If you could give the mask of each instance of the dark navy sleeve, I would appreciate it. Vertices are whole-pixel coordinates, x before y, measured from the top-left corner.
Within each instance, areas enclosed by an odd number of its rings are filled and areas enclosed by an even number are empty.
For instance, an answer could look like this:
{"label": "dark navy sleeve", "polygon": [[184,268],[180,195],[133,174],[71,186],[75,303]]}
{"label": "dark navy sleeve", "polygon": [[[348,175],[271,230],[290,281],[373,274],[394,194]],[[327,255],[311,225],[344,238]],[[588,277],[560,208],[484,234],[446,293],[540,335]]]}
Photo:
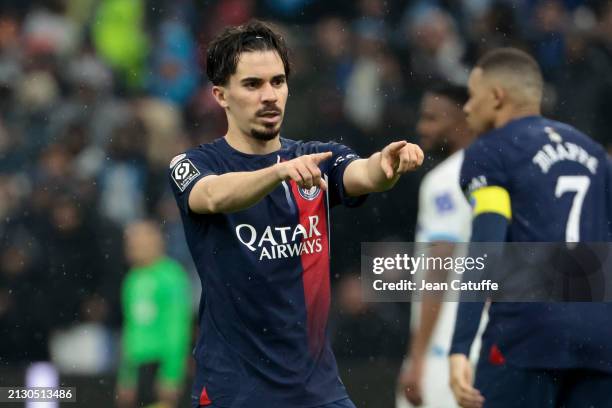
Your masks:
{"label": "dark navy sleeve", "polygon": [[[470,205],[475,206],[471,196],[474,191],[484,187],[497,186],[506,189],[508,185],[508,180],[499,150],[488,146],[481,140],[479,140],[466,150],[465,157],[461,170],[460,179],[461,187],[470,200]],[[451,343],[450,354],[460,353],[469,356],[471,347],[478,330],[485,302],[465,302],[460,300],[457,312],[454,331]],[[476,214],[473,220],[471,242],[501,242],[505,241],[509,221],[498,213],[486,212],[481,214]]]}
{"label": "dark navy sleeve", "polygon": [[485,303],[483,302],[459,302],[456,321],[449,354],[463,354],[469,357],[471,347],[479,327]]}
{"label": "dark navy sleeve", "polygon": [[[468,302],[462,301],[460,297],[455,323],[455,327],[451,343],[450,354],[460,353],[469,356],[472,343],[477,333],[479,327],[484,306],[484,302]],[[486,213],[478,216],[473,219],[471,242],[503,242],[506,236],[508,225],[508,221],[503,217],[497,214]],[[489,258],[489,263],[494,265],[497,260],[502,259],[503,246],[498,245],[489,248],[488,252]],[[472,253],[470,248],[470,256],[477,257],[477,253]],[[465,274],[463,280],[469,280],[469,275]]]}
{"label": "dark navy sleeve", "polygon": [[190,150],[173,158],[170,164],[168,175],[170,184],[179,208],[183,213],[188,214],[189,210],[188,200],[190,192],[197,181],[206,176],[215,174],[219,174],[217,161],[212,152],[201,147],[199,148]]}
{"label": "dark navy sleeve", "polygon": [[324,143],[318,142],[305,143],[305,154],[308,154],[331,151],[333,156],[321,164],[321,172],[328,176],[329,199],[330,207],[340,204],[350,207],[356,207],[362,204],[368,196],[364,195],[357,197],[352,197],[347,194],[344,187],[343,178],[346,167],[352,162],[360,158],[355,151],[344,145],[333,142]]}
{"label": "dark navy sleeve", "polygon": [[460,184],[462,189],[466,195],[479,188],[489,186],[499,186],[508,189],[508,177],[500,150],[492,142],[482,139],[487,139],[490,137],[486,137],[477,140],[466,150],[460,173]]}

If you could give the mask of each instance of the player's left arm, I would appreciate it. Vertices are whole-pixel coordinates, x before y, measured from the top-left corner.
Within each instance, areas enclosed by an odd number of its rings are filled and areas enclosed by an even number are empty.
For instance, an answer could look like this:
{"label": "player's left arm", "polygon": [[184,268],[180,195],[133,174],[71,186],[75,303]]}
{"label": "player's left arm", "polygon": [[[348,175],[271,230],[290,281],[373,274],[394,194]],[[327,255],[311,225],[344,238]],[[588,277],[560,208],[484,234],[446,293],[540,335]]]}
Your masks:
{"label": "player's left arm", "polygon": [[[483,401],[482,394],[472,386],[473,378],[471,364],[468,358],[472,344],[478,330],[485,302],[461,302],[458,307],[455,326],[451,344],[450,357],[450,381],[453,392],[458,402],[462,406],[480,407]],[[510,195],[505,188],[496,185],[482,187],[473,191],[469,196],[473,209],[472,233],[471,242],[505,242],[508,228],[511,217],[511,210]]]}
{"label": "player's left arm", "polygon": [[[506,187],[509,181],[504,167],[500,157],[479,152],[477,146],[466,151],[461,173],[461,186],[466,192],[472,208],[472,231],[471,242],[505,242],[510,221],[512,216],[510,195]],[[477,408],[482,407],[484,400],[483,396],[473,385],[473,376],[472,367],[468,357],[470,353],[471,346],[478,330],[485,302],[459,302],[454,331],[452,339],[449,359],[450,365],[450,386],[457,401],[460,406]]]}
{"label": "player's left arm", "polygon": [[505,242],[508,226],[512,216],[510,196],[508,192],[505,188],[498,186],[486,186],[473,191],[470,195],[470,200],[473,204],[472,238],[471,242]]}
{"label": "player's left arm", "polygon": [[355,160],[348,165],[344,172],[343,179],[344,189],[348,196],[355,197],[374,192],[380,192],[392,188],[402,174],[408,171],[414,170],[422,164],[424,157],[423,152],[418,145],[412,144],[405,141],[398,141],[389,144],[379,152],[375,153],[367,159],[361,159]]}
{"label": "player's left arm", "polygon": [[[510,196],[504,188],[497,186],[488,186],[477,189],[470,194],[470,200],[473,206],[472,236],[470,242],[504,242],[511,216]],[[461,302],[458,309],[456,323],[451,345],[450,355],[462,354],[467,358],[473,341],[476,335],[479,325],[484,302]]]}

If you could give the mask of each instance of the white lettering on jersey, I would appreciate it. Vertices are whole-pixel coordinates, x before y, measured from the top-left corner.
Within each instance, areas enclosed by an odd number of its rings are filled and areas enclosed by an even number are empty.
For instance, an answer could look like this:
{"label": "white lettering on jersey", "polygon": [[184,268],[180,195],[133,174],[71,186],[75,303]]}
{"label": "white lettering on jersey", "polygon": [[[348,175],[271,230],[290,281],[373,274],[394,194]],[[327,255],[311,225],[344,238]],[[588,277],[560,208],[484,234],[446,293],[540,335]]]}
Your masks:
{"label": "white lettering on jersey", "polygon": [[[252,252],[259,252],[259,260],[268,259],[267,260],[295,257],[305,254],[322,253],[323,246],[320,238],[322,235],[317,227],[320,221],[318,216],[308,216],[308,227],[301,224],[293,226],[285,226],[277,227],[267,226],[260,235],[257,230],[253,225],[247,224],[241,224],[235,227],[235,231],[237,239]],[[287,237],[291,237],[290,242]]]}
{"label": "white lettering on jersey", "polygon": [[571,161],[576,162],[584,166],[593,174],[597,173],[598,159],[592,156],[583,148],[571,142],[564,142],[562,143],[558,143],[554,146],[550,144],[545,145],[533,156],[532,161],[534,164],[538,165],[541,171],[546,174],[553,165],[561,161]]}
{"label": "white lettering on jersey", "polygon": [[468,191],[471,192],[483,187],[486,187],[488,183],[486,177],[487,176],[482,175],[480,176],[474,177],[470,182],[468,186]]}
{"label": "white lettering on jersey", "polygon": [[[252,251],[256,250],[257,249],[251,245],[256,241],[257,234],[255,229],[252,225],[246,224],[241,224],[236,227],[236,234],[239,241]],[[242,237],[241,231],[243,228],[247,228],[249,230],[250,234],[250,239],[246,242]]]}

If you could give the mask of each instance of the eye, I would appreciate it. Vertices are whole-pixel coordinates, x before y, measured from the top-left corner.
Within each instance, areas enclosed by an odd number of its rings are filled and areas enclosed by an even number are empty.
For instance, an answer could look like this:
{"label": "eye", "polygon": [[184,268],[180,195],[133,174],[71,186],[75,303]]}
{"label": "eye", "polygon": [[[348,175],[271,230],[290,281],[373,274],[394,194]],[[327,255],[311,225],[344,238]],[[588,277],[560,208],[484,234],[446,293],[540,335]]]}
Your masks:
{"label": "eye", "polygon": [[283,77],[279,78],[274,78],[272,81],[272,85],[277,87],[282,86],[285,82],[285,78],[281,78]]}
{"label": "eye", "polygon": [[256,89],[257,85],[255,82],[247,82],[243,85],[248,89],[252,89],[250,90]]}

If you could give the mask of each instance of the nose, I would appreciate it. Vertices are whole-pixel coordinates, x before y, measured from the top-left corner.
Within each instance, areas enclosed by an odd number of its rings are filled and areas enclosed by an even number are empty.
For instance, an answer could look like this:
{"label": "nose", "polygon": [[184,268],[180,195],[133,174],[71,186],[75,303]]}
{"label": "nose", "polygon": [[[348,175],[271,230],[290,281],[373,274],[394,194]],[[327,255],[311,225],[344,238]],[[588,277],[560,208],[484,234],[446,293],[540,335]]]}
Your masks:
{"label": "nose", "polygon": [[278,98],[277,95],[276,90],[270,83],[266,83],[261,89],[261,100],[265,103],[276,102]]}
{"label": "nose", "polygon": [[463,107],[463,111],[466,115],[469,114],[470,110],[471,110],[471,106],[470,101],[469,101],[465,103]]}

